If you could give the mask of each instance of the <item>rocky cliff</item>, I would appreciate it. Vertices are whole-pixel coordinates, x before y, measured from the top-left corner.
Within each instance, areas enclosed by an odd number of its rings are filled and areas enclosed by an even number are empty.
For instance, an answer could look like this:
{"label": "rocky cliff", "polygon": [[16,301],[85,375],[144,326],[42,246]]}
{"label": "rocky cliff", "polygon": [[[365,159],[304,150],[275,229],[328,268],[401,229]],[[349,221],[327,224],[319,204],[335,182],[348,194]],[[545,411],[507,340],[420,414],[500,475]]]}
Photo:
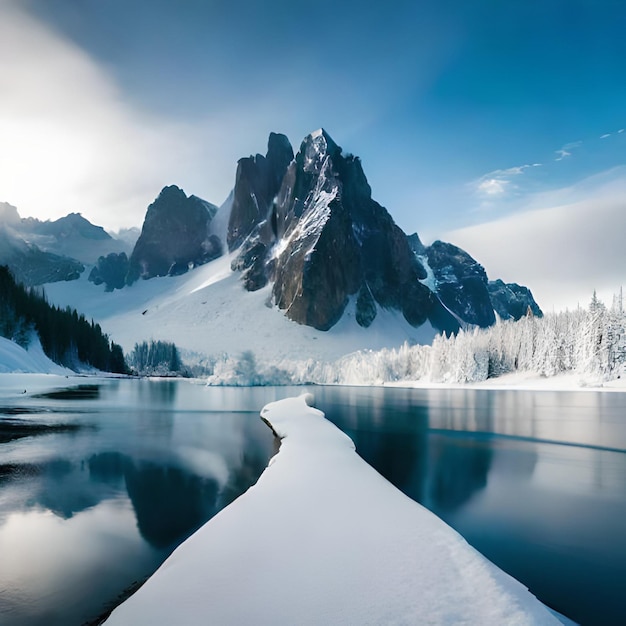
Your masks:
{"label": "rocky cliff", "polygon": [[158,276],[174,275],[184,273],[191,267],[208,262],[222,254],[222,245],[217,237],[209,234],[209,225],[217,210],[215,206],[193,195],[188,197],[178,186],[168,186],[163,189],[158,197],[148,208],[141,233],[130,256],[128,273],[126,279],[127,284],[131,284],[139,278],[146,279]]}
{"label": "rocky cliff", "polygon": [[529,289],[516,283],[505,283],[499,279],[494,281],[489,281],[488,288],[493,307],[501,319],[505,320],[509,319],[518,320],[530,311],[532,315],[539,317],[543,316],[542,312]]}
{"label": "rocky cliff", "polygon": [[451,244],[440,241],[436,241],[426,249],[426,258],[436,281],[436,292],[444,305],[464,322],[482,327],[487,327],[495,323],[495,316],[488,289],[488,280],[487,275],[483,267],[465,251]]}
{"label": "rocky cliff", "polygon": [[[420,280],[427,276],[410,248],[404,233],[395,223],[385,208],[372,199],[370,188],[358,157],[343,154],[341,149],[323,129],[306,137],[285,172],[279,189],[272,203],[256,218],[256,222],[242,243],[241,252],[232,267],[242,271],[245,288],[256,289],[271,281],[274,302],[291,320],[323,330],[329,329],[340,319],[351,297],[355,301],[357,322],[367,327],[375,318],[378,306],[400,310],[411,325],[423,325],[435,307],[436,297]],[[246,187],[239,190],[236,183],[235,195],[245,196]],[[236,241],[236,234],[229,229],[229,241]]]}

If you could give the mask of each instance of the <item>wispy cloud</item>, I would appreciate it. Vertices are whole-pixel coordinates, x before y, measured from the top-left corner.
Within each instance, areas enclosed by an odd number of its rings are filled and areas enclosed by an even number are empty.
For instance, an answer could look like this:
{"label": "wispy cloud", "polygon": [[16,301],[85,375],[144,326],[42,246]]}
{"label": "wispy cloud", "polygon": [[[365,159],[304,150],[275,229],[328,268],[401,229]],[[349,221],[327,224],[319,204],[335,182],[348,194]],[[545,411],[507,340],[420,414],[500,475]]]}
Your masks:
{"label": "wispy cloud", "polygon": [[480,196],[490,198],[502,196],[508,191],[518,188],[513,181],[530,168],[540,167],[542,163],[534,163],[503,169],[495,170],[484,175],[471,183],[471,187]]}
{"label": "wispy cloud", "polygon": [[568,157],[572,156],[572,151],[582,146],[583,142],[581,141],[577,141],[573,142],[570,142],[566,144],[559,149],[554,152],[558,156],[553,160],[560,161]]}
{"label": "wispy cloud", "polygon": [[613,134],[611,133],[606,133],[602,135],[601,134],[600,139],[605,139],[611,136]]}

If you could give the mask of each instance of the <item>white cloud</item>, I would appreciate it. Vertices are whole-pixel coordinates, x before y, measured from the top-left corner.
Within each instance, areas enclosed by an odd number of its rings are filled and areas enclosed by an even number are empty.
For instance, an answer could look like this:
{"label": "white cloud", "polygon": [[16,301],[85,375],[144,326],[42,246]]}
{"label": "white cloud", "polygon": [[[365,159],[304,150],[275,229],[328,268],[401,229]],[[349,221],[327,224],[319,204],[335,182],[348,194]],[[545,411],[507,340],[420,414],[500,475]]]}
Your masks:
{"label": "white cloud", "polygon": [[554,151],[557,156],[554,160],[556,161],[560,161],[572,155],[572,150],[573,150],[582,146],[582,141],[576,141],[565,144],[561,149]]}
{"label": "white cloud", "polygon": [[600,139],[604,139],[610,137],[611,135],[611,133],[606,133],[602,135],[601,134]]}
{"label": "white cloud", "polygon": [[489,196],[499,195],[505,192],[506,187],[510,182],[510,181],[493,178],[488,178],[480,181],[477,185],[477,191],[485,194]]}
{"label": "white cloud", "polygon": [[583,181],[576,186],[549,193],[537,194],[527,200],[530,210],[479,225],[448,232],[443,238],[464,248],[485,266],[490,277],[525,284],[530,287],[541,306],[548,310],[586,305],[594,289],[610,304],[610,296],[626,282],[626,249],[623,239],[626,228],[626,167],[616,169]]}
{"label": "white cloud", "polygon": [[480,178],[472,183],[471,186],[475,192],[485,197],[490,198],[501,196],[509,190],[517,188],[512,183],[513,179],[523,174],[526,169],[533,167],[540,167],[541,163],[534,163],[503,169],[495,170],[484,175]]}

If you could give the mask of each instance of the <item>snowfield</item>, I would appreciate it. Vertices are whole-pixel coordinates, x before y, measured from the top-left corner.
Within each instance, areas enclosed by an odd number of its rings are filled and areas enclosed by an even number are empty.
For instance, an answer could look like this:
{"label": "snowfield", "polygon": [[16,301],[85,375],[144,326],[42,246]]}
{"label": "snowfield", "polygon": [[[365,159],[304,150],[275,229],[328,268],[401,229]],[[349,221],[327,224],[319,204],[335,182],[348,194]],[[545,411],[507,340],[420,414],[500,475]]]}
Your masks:
{"label": "snowfield", "polygon": [[18,345],[18,344],[3,337],[0,337],[0,373],[32,373],[66,375],[75,375],[74,372],[55,363],[46,356],[37,335],[33,334],[30,345],[27,350]]}
{"label": "snowfield", "polygon": [[208,522],[176,550],[137,593],[117,608],[106,622],[108,626],[236,624],[473,624],[489,625],[556,624],[560,621],[520,584],[475,551],[458,534],[430,512],[401,493],[356,454],[353,442],[311,406],[311,395],[270,403],[260,413],[282,440],[281,447],[255,486]]}
{"label": "snowfield", "polygon": [[431,343],[436,333],[429,323],[416,329],[408,324],[401,313],[379,309],[377,317],[368,329],[360,328],[354,317],[354,302],[350,303],[341,321],[329,331],[319,331],[287,319],[282,311],[271,305],[271,285],[255,292],[246,292],[238,274],[229,268],[234,254],[224,256],[177,277],[164,277],[138,281],[130,287],[109,293],[87,281],[89,267],[77,281],[50,283],[45,286],[46,295],[52,304],[75,307],[88,318],[96,320],[105,332],[128,353],[139,342],[152,339],[173,342],[179,347],[184,361],[190,365],[212,355],[228,354],[236,356],[249,350],[269,362],[307,358],[317,360],[332,360],[357,350],[397,347],[405,343]]}
{"label": "snowfield", "polygon": [[548,314],[545,318],[525,317],[518,321],[499,321],[488,329],[469,328],[449,337],[439,336],[428,322],[417,329],[409,325],[400,312],[380,308],[371,326],[366,329],[356,324],[354,300],[350,301],[340,321],[328,331],[319,331],[287,319],[282,311],[272,304],[271,285],[252,293],[244,289],[238,272],[231,271],[232,254],[196,268],[182,276],[154,278],[111,293],[87,281],[87,269],[78,281],[53,283],[46,286],[47,299],[60,306],[76,306],[81,312],[97,321],[111,338],[129,353],[137,342],[156,340],[176,343],[184,364],[193,374],[214,385],[253,385],[316,384],[429,386],[443,384],[515,385],[515,376],[523,387],[594,388],[609,386],[624,388],[619,379],[626,380],[626,315],[620,295],[609,310],[594,297],[588,309]]}

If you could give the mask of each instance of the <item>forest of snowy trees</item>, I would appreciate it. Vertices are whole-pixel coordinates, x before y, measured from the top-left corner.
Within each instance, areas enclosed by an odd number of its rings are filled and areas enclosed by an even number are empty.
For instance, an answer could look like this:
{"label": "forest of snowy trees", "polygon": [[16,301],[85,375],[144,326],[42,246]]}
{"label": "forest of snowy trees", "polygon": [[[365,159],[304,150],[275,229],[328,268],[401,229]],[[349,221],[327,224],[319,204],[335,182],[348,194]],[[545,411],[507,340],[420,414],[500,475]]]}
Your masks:
{"label": "forest of snowy trees", "polygon": [[64,309],[49,304],[44,295],[34,288],[28,288],[16,282],[7,266],[0,266],[0,335],[12,340],[26,348],[33,334],[37,333],[44,351],[49,358],[57,363],[76,370],[92,367],[104,371],[120,373],[126,373],[127,369],[122,348],[110,340],[97,323],[91,322],[69,306]]}
{"label": "forest of snowy trees", "polygon": [[149,342],[145,341],[141,343],[135,344],[134,348],[128,357],[128,361],[135,374],[145,376],[184,376],[188,375],[181,361],[178,349],[174,343],[163,341],[155,341],[153,340]]}
{"label": "forest of snowy trees", "polygon": [[333,384],[380,384],[390,382],[470,383],[482,381],[509,373],[527,372],[548,378],[563,373],[577,374],[580,384],[595,384],[618,378],[626,372],[626,318],[621,290],[608,308],[594,295],[588,308],[549,314],[541,318],[529,315],[517,321],[499,321],[491,328],[466,330],[452,336],[438,335],[432,345],[404,345],[398,349],[356,352],[331,363],[307,361],[266,364],[251,359],[248,353],[237,358],[225,356],[213,363],[209,375],[209,384],[300,384],[304,383]]}

